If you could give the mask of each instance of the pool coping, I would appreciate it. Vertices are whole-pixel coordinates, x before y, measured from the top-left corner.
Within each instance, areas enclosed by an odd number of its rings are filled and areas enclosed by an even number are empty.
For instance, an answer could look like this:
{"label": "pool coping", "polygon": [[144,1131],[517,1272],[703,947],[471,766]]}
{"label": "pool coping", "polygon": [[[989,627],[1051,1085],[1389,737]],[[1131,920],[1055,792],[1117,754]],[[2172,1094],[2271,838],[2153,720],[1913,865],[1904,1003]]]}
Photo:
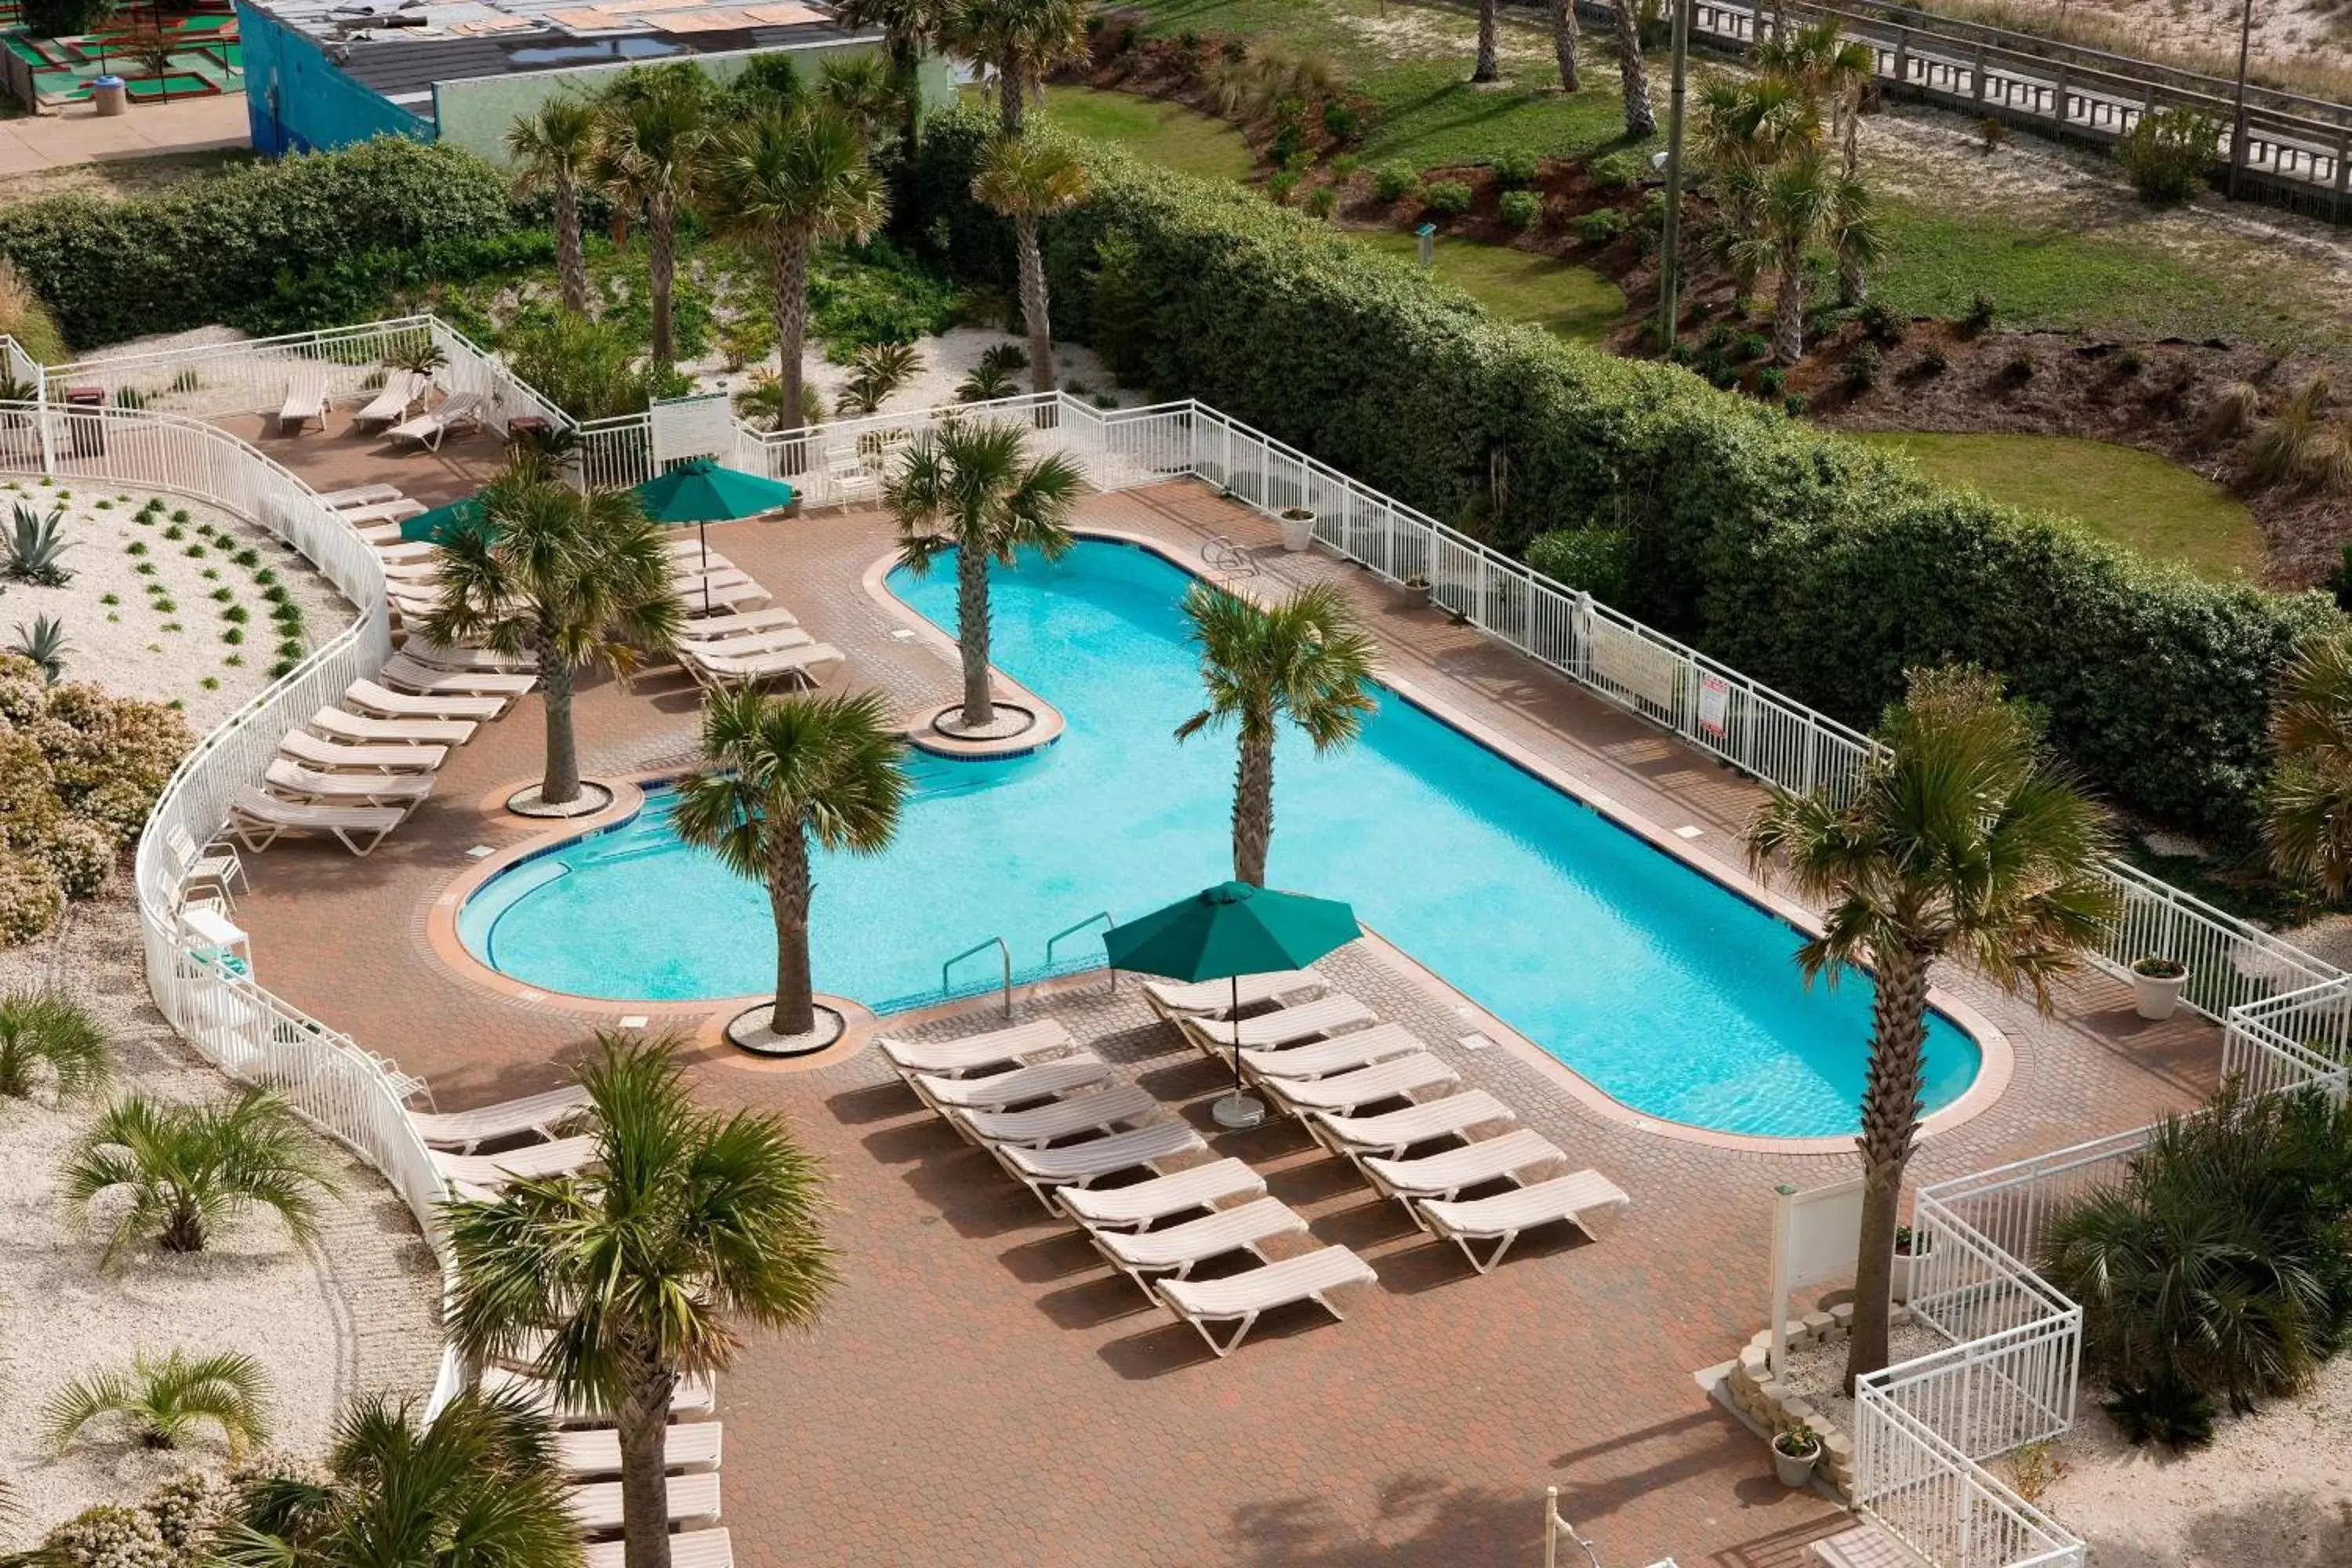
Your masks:
{"label": "pool coping", "polygon": [[[467,950],[457,935],[457,910],[498,875],[554,848],[627,822],[642,810],[646,786],[678,777],[672,768],[601,779],[615,786],[615,799],[599,813],[545,827],[467,868],[436,896],[427,913],[427,944],[461,976],[513,1001],[598,1014],[691,1022],[697,1042],[714,1058],[752,1070],[804,1072],[857,1055],[880,1030],[881,1017],[854,1000],[825,996],[819,999],[844,1011],[849,1026],[832,1046],[803,1058],[760,1059],[725,1046],[726,1021],[767,997],[759,995],[675,1003],[590,997],[526,984],[489,967]],[[1538,1070],[1593,1113],[1633,1131],[1727,1152],[1779,1155],[1830,1156],[1853,1153],[1856,1134],[1799,1137],[1732,1132],[1657,1117],[1624,1104],[1368,926],[1364,945],[1391,968],[1449,1006],[1465,1026]],[[1643,814],[1576,779],[1535,752],[1383,665],[1375,677],[1385,689],[1714,884],[1808,936],[1819,936],[1822,923],[1811,910],[1738,868],[1696,858],[1678,837]],[[1924,1120],[1919,1136],[1926,1139],[1958,1127],[1992,1107],[2014,1078],[2015,1054],[2006,1034],[1976,1009],[1939,986],[1930,986],[1928,1004],[1970,1037],[1979,1050],[1979,1070],[1961,1095]],[[1142,549],[1188,574],[1257,602],[1246,578],[1226,578],[1201,559],[1130,531],[1089,522],[1071,529],[1073,535]],[[877,605],[948,658],[955,655],[955,640],[889,590],[886,578],[899,560],[896,551],[882,554],[860,579]],[[1043,741],[1031,732],[996,743],[995,751],[940,753],[959,760],[986,760],[1033,753],[1061,737],[1060,714],[1024,685],[997,670],[994,676],[1011,691],[1055,714],[1055,733]],[[908,1027],[1002,1004],[996,993],[985,992],[889,1015],[895,1026]],[[1095,981],[1101,970],[1038,978],[1014,987],[1017,997],[1033,998]],[[486,816],[513,820],[504,803],[524,782],[503,784],[478,803]]]}

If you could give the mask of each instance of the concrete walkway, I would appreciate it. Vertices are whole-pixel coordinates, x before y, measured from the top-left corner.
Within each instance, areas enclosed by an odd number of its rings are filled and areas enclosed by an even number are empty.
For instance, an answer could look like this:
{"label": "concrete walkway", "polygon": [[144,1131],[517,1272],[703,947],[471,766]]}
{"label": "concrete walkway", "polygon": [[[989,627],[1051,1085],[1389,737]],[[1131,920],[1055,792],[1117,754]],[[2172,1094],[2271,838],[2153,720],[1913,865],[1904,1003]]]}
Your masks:
{"label": "concrete walkway", "polygon": [[31,116],[0,121],[0,177],[29,174],[76,165],[244,147],[250,143],[246,99],[240,95],[211,96],[160,104],[132,104],[121,117],[100,118],[87,105],[78,105],[64,114]]}

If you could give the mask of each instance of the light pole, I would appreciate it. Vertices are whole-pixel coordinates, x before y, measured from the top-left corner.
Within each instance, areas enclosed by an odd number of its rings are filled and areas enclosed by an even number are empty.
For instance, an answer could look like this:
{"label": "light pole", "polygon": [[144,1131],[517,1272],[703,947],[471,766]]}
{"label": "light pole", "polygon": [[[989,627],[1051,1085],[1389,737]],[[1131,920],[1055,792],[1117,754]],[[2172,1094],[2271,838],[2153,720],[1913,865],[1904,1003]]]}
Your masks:
{"label": "light pole", "polygon": [[2247,96],[2252,0],[2242,0],[2241,46],[2237,66],[2231,153],[2225,183],[2227,195],[2233,199],[2238,195],[2238,176],[2243,162],[2248,132]]}
{"label": "light pole", "polygon": [[1671,78],[1664,211],[1663,215],[1660,310],[1657,331],[1662,355],[1671,352],[1678,337],[1679,248],[1682,156],[1685,127],[1689,18],[1691,0],[1675,0],[1671,34]]}

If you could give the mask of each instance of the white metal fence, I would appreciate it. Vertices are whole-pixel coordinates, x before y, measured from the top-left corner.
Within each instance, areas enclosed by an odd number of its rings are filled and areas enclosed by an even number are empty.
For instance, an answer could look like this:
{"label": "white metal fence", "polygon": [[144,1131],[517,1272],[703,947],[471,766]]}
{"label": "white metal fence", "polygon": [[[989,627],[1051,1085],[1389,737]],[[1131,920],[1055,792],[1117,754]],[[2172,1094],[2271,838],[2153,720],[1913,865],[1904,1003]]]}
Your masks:
{"label": "white metal fence", "polygon": [[[2088,1561],[2084,1544],[1907,1412],[1881,1405],[1883,1421],[1858,1423],[1856,1504],[1904,1543],[1939,1568],[2079,1568]],[[1866,1464],[1877,1480],[1865,1500],[1860,1479]]]}

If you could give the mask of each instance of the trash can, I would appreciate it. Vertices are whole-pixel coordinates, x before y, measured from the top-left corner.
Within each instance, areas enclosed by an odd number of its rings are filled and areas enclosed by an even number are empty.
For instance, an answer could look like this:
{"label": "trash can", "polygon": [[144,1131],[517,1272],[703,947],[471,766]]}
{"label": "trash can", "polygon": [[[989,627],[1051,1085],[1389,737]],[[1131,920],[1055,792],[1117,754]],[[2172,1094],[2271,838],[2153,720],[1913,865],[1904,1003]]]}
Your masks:
{"label": "trash can", "polygon": [[127,102],[127,84],[125,79],[112,74],[105,74],[93,79],[91,97],[96,115],[102,117],[121,116],[125,112]]}
{"label": "trash can", "polygon": [[99,386],[73,386],[65,391],[70,454],[78,458],[104,456],[106,390]]}

